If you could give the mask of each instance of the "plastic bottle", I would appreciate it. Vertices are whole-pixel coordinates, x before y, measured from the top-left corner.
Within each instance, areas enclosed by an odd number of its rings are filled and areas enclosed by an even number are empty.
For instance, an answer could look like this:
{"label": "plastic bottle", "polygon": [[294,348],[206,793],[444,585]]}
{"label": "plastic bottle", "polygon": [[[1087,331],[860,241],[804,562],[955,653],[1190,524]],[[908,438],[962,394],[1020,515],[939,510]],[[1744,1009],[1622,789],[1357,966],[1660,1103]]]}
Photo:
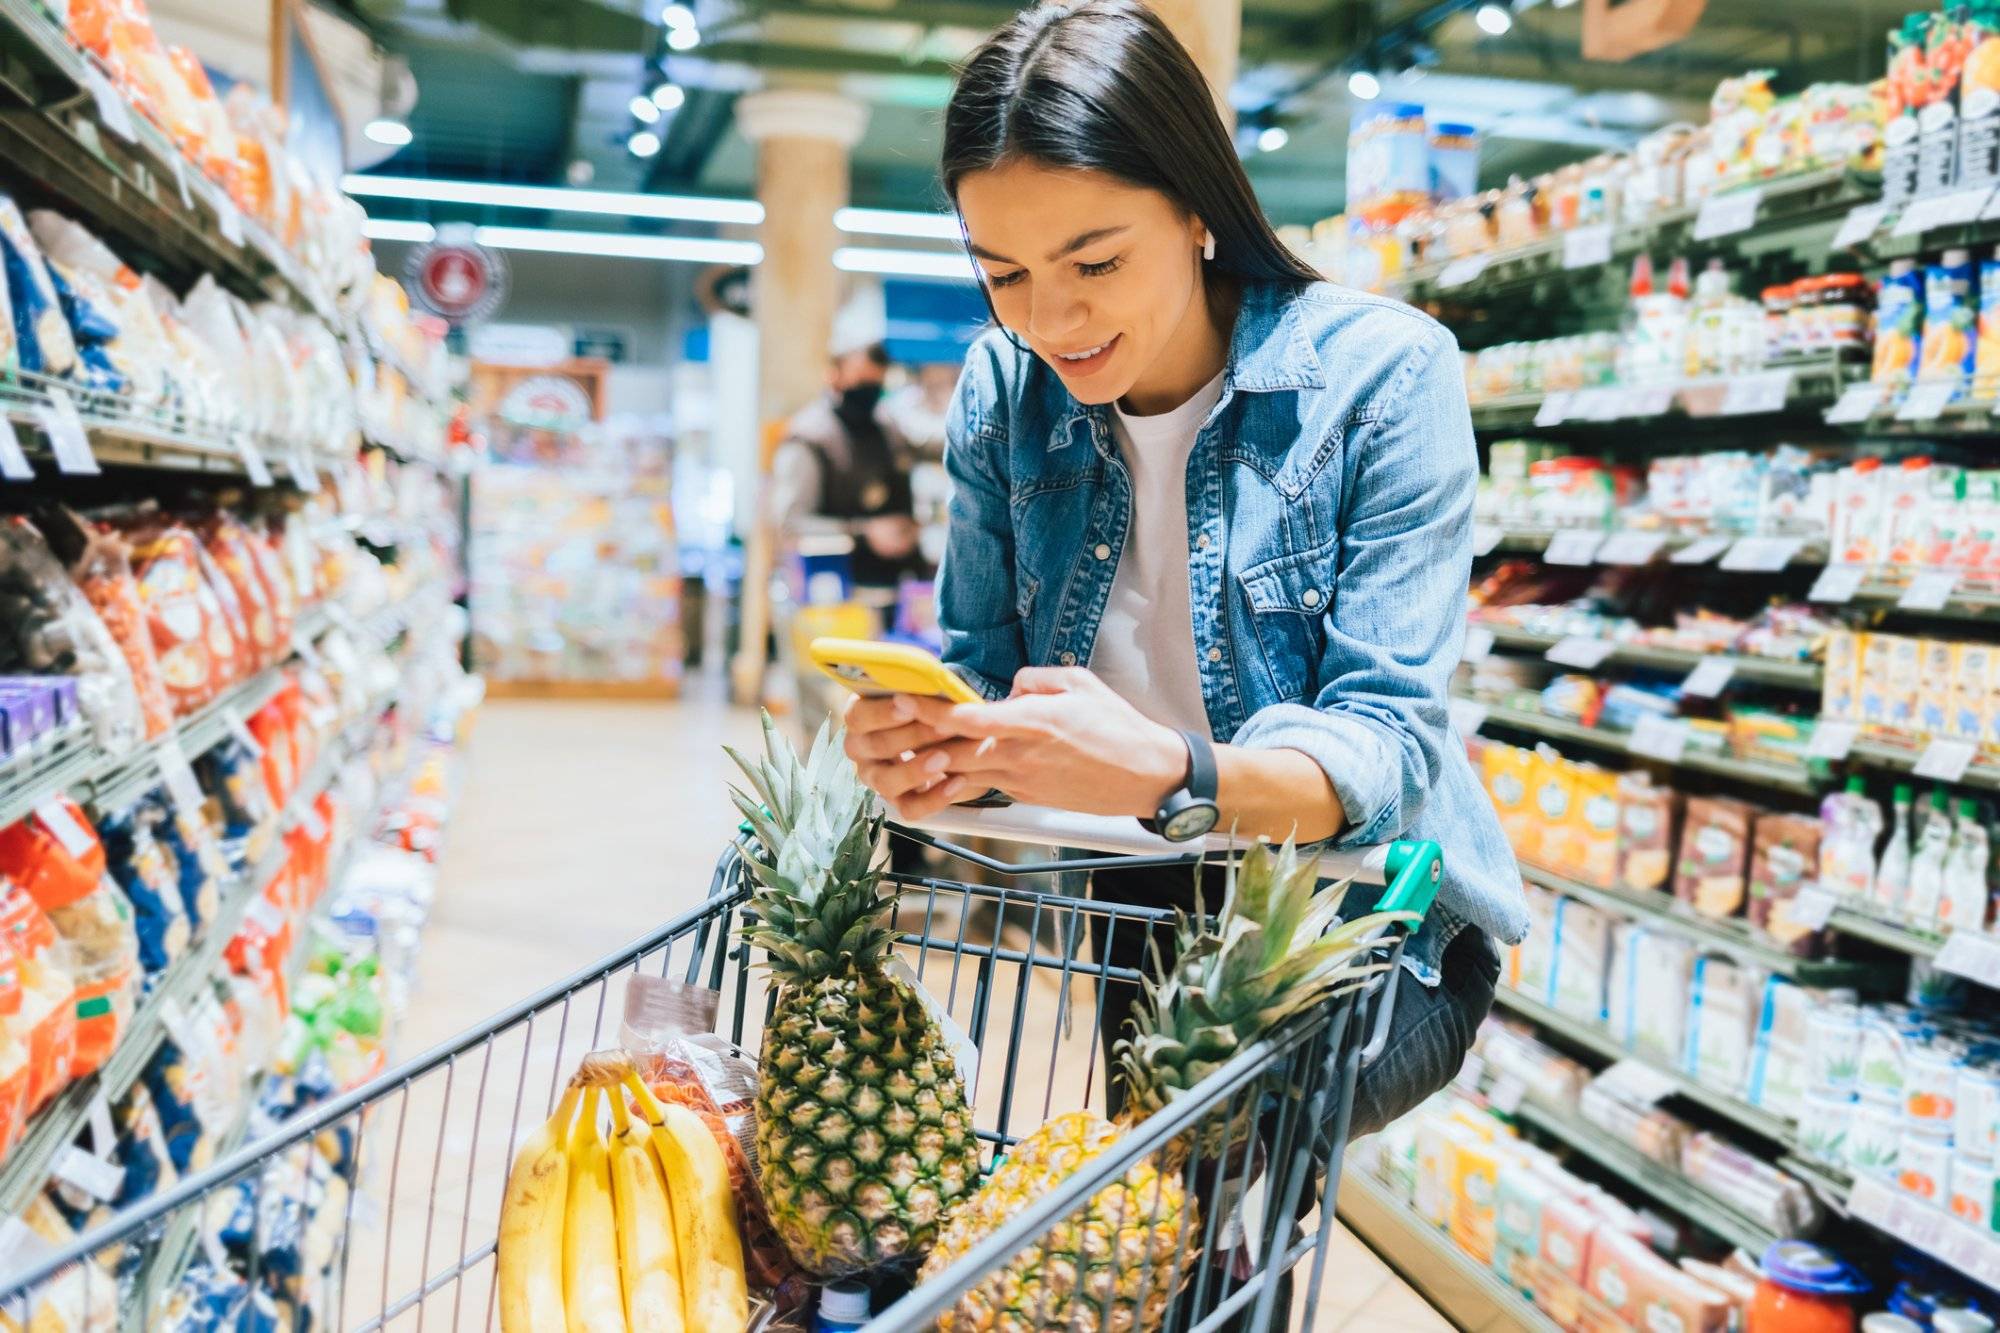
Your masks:
{"label": "plastic bottle", "polygon": [[1912,846],[1911,841],[1913,790],[1909,784],[1898,784],[1894,787],[1889,839],[1883,851],[1875,874],[1872,895],[1876,906],[1893,914],[1902,912],[1907,897],[1912,866]]}
{"label": "plastic bottle", "polygon": [[1882,832],[1883,818],[1878,804],[1865,795],[1865,780],[1859,776],[1850,776],[1843,791],[1828,796],[1822,803],[1820,817],[1825,830],[1821,840],[1818,876],[1821,887],[1836,894],[1865,900],[1872,894],[1876,862],[1876,846]]}
{"label": "plastic bottle", "polygon": [[1875,352],[1871,378],[1876,383],[1894,387],[1908,384],[1915,376],[1920,361],[1922,329],[1924,321],[1924,276],[1913,258],[1893,261],[1878,293]]}
{"label": "plastic bottle", "polygon": [[1973,300],[1974,268],[1969,250],[1952,249],[1945,251],[1938,263],[1928,266],[1924,276],[1924,321],[1917,379],[1924,381],[1963,383],[1969,380],[1975,367],[1977,311]]}
{"label": "plastic bottle", "polygon": [[1957,818],[1954,839],[1936,919],[1940,928],[1978,930],[1984,929],[1990,909],[1989,873],[1991,857],[1989,834],[1979,820],[1976,802],[1962,797],[1956,804]]}
{"label": "plastic bottle", "polygon": [[869,1319],[870,1296],[868,1288],[859,1282],[840,1281],[827,1283],[821,1290],[818,1308],[811,1327],[813,1333],[849,1333],[865,1326]]}
{"label": "plastic bottle", "polygon": [[1668,294],[1683,300],[1687,299],[1690,294],[1689,271],[1686,257],[1677,257],[1670,263],[1667,288]]}
{"label": "plastic bottle", "polygon": [[1935,921],[1943,895],[1946,871],[1954,839],[1946,792],[1940,788],[1933,791],[1918,834],[1910,871],[1909,886],[1903,907],[1903,915],[1916,925],[1927,926]]}
{"label": "plastic bottle", "polygon": [[1947,1308],[1939,1310],[1933,1319],[1932,1326],[1934,1333],[1992,1333],[1995,1327],[1992,1319],[1977,1311],[1965,1308]]}

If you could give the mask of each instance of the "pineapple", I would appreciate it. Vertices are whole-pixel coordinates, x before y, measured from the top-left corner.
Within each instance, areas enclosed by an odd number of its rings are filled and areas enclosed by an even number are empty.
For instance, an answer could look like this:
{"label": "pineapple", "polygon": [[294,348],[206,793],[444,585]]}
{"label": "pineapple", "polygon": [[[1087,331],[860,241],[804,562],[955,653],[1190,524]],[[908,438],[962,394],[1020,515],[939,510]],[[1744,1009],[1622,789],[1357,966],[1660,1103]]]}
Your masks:
{"label": "pineapple", "polygon": [[[1135,1013],[1133,1037],[1119,1041],[1115,1053],[1129,1087],[1126,1106],[1115,1123],[1083,1111],[1059,1115],[1019,1142],[951,1219],[920,1272],[920,1281],[935,1277],[997,1229],[1115,1144],[1124,1133],[1287,1019],[1346,990],[1381,968],[1366,951],[1370,937],[1396,918],[1388,913],[1362,918],[1331,931],[1346,884],[1314,892],[1314,866],[1289,843],[1277,851],[1260,842],[1231,875],[1222,912],[1212,929],[1184,918],[1177,924],[1177,958],[1170,969],[1156,965]],[[1194,1268],[1202,1223],[1182,1175],[1198,1138],[1204,1160],[1212,1163],[1247,1142],[1254,1129],[1254,1112],[1247,1109],[1226,1125],[1213,1115],[1107,1185],[1006,1265],[968,1290],[936,1326],[947,1333],[1158,1329],[1168,1314],[1178,1255],[1182,1279]]]}
{"label": "pineapple", "polygon": [[946,1214],[977,1183],[978,1150],[967,1093],[950,1048],[913,987],[884,971],[894,934],[890,922],[898,895],[871,865],[883,819],[877,800],[859,781],[830,724],[822,727],[804,764],[765,716],[766,757],[755,763],[730,750],[755,795],[731,789],[768,859],[749,854],[755,916],[744,933],[765,952],[778,995],[764,1034],[757,1110],[761,1187],[772,1222],[795,1261],[814,1277],[835,1278],[920,1259],[933,1243]]}

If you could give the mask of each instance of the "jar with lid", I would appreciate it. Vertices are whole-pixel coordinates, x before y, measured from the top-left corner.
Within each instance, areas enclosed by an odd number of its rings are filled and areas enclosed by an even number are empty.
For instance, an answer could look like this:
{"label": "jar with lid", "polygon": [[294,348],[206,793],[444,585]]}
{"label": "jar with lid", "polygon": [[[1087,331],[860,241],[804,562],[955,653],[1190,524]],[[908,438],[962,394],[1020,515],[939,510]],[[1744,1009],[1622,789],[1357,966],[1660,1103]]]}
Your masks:
{"label": "jar with lid", "polygon": [[812,1326],[812,1333],[845,1333],[862,1328],[869,1321],[870,1293],[866,1285],[853,1281],[828,1282],[821,1290],[818,1307]]}
{"label": "jar with lid", "polygon": [[1793,333],[1790,318],[1795,302],[1796,284],[1781,284],[1765,287],[1760,295],[1764,313],[1766,356],[1770,359],[1777,359],[1790,354],[1796,350],[1792,342]]}
{"label": "jar with lid", "polygon": [[1852,1298],[1866,1291],[1869,1284],[1851,1266],[1831,1252],[1801,1240],[1779,1240],[1766,1249],[1761,1262],[1762,1274],[1745,1323],[1745,1333],[1856,1333],[1857,1325]]}
{"label": "jar with lid", "polygon": [[1872,292],[1867,279],[1856,273],[1827,274],[1820,280],[1819,319],[1822,331],[1823,345],[1836,351],[1865,348],[1870,344],[1869,329]]}

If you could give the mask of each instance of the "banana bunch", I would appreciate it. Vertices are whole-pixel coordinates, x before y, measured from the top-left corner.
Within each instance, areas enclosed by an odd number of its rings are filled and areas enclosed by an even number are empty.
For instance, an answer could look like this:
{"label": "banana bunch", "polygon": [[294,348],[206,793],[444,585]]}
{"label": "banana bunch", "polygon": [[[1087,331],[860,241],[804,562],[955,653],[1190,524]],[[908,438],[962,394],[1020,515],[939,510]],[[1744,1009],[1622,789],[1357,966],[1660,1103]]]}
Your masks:
{"label": "banana bunch", "polygon": [[[498,1238],[498,1301],[503,1333],[740,1333],[748,1321],[747,1284],[727,1161],[701,1117],[684,1107],[658,1102],[627,1055],[615,1052],[586,1055],[551,1118],[522,1144],[510,1169]],[[601,1113],[608,1100],[612,1119],[608,1137]]]}

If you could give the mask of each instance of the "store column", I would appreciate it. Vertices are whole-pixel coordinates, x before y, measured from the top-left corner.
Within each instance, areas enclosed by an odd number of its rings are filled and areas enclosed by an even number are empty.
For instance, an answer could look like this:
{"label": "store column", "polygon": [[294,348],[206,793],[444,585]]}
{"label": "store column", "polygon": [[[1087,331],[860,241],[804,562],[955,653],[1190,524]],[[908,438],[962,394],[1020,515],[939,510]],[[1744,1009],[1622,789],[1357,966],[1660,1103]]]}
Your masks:
{"label": "store column", "polygon": [[1225,126],[1233,128],[1236,118],[1227,98],[1237,72],[1241,27],[1241,0],[1146,0],[1191,54],[1209,84]]}
{"label": "store column", "polygon": [[[866,127],[867,107],[834,93],[809,89],[773,89],[742,98],[736,110],[739,128],[758,150],[758,199],[766,211],[760,238],[765,254],[753,277],[752,309],[758,332],[758,399],[760,416],[767,425],[784,420],[824,389],[828,352],[841,281],[832,260],[839,239],[833,217],[849,198],[849,154]],[[769,586],[774,554],[773,535],[760,520],[750,537],[743,589],[741,642],[732,669],[732,692],[739,703],[755,703],[760,697],[769,614]],[[768,447],[757,471],[760,481],[768,477]]]}

